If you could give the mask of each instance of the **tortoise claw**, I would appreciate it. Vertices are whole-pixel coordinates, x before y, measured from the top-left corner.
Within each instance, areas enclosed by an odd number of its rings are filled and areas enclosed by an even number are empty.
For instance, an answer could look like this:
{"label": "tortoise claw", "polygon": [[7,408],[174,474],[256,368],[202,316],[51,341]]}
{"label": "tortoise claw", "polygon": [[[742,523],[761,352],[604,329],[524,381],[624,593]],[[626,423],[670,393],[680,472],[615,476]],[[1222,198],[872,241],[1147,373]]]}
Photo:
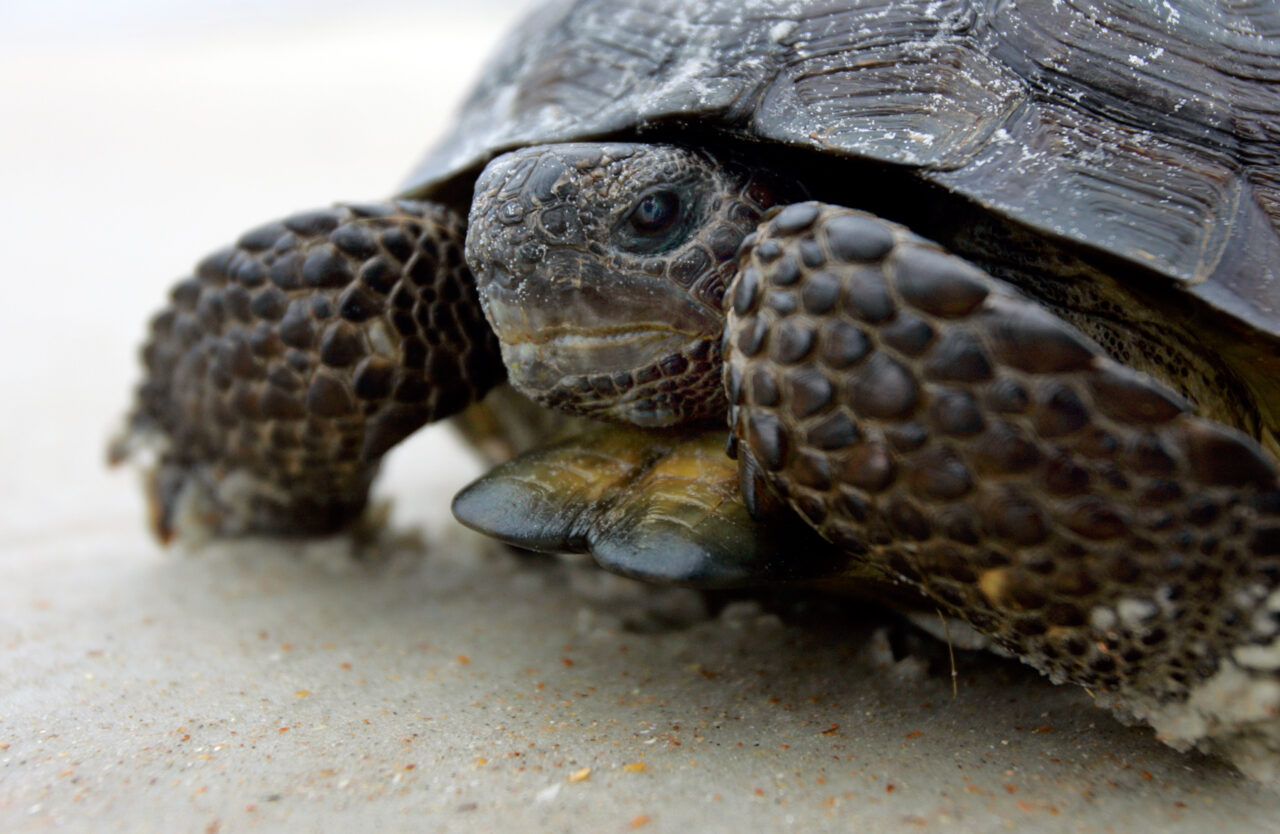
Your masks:
{"label": "tortoise claw", "polygon": [[607,570],[647,581],[707,588],[758,585],[767,581],[811,579],[834,575],[847,559],[792,515],[762,523],[752,518],[737,488],[737,467],[723,454],[724,432],[658,433],[602,425],[504,464],[460,492],[453,502],[454,515],[464,524],[507,543],[538,551],[588,552]]}

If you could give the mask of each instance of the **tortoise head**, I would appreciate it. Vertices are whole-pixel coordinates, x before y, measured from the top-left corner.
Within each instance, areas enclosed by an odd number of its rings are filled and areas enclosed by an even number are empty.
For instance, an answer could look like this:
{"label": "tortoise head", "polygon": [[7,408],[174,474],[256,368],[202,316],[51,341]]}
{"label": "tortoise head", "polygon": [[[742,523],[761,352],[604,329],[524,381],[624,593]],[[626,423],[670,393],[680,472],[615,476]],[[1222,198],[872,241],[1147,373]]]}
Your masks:
{"label": "tortoise head", "polygon": [[587,416],[653,427],[721,418],[727,408],[721,385],[722,296],[736,266],[735,252],[780,190],[768,175],[754,176],[742,165],[721,162],[700,151],[673,146],[612,143],[537,146],[513,152],[491,162],[477,182],[468,228],[466,257],[476,277],[485,312],[497,335],[512,384],[540,404]]}

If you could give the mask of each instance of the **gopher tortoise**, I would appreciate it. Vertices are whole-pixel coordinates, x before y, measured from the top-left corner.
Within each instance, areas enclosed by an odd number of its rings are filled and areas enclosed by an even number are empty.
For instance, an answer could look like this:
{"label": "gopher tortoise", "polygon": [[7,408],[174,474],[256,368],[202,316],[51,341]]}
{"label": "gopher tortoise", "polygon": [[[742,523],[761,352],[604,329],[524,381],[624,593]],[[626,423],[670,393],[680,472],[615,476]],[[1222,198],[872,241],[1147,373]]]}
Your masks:
{"label": "gopher tortoise", "polygon": [[[1152,722],[1170,743],[1211,745],[1243,759],[1280,750],[1280,59],[1280,8],[1265,2],[1122,0],[574,0],[537,8],[493,58],[447,134],[390,201],[309,211],[256,229],[201,262],[153,323],[136,407],[115,458],[147,446],[157,455],[148,479],[155,530],[164,538],[194,519],[217,533],[321,534],[344,529],[359,517],[382,454],[419,427],[496,394],[467,415],[473,435],[535,447],[460,494],[454,510],[464,522],[513,543],[544,550],[591,550],[607,568],[642,578],[708,587],[805,580],[909,590],[1057,680],[1087,685],[1104,702]],[[634,428],[593,428],[534,416],[539,407]],[[558,422],[578,432],[540,445]]]}

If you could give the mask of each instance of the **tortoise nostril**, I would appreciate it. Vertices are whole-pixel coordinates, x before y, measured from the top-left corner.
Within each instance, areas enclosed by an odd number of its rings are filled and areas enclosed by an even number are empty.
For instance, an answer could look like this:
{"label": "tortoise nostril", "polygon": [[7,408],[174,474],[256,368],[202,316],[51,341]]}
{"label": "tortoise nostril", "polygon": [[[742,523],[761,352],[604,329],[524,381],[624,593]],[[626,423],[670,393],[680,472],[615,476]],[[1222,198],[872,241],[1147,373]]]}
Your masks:
{"label": "tortoise nostril", "polygon": [[516,255],[520,261],[526,264],[535,265],[539,264],[546,256],[548,247],[544,244],[532,242],[527,242],[517,248]]}
{"label": "tortoise nostril", "polygon": [[519,200],[513,199],[507,201],[500,206],[498,213],[498,221],[504,225],[513,225],[521,223],[525,215],[525,208]]}

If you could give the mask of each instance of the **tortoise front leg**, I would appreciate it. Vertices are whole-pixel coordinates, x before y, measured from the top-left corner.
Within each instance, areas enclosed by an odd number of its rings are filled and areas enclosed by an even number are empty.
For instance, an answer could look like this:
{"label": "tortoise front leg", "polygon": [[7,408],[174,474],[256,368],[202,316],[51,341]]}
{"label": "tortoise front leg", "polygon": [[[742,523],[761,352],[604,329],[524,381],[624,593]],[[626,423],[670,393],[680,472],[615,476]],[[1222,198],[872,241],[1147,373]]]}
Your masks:
{"label": "tortoise front leg", "polygon": [[404,200],[374,205],[347,205],[296,215],[244,234],[235,245],[209,256],[172,291],[170,304],[153,321],[143,357],[146,372],[126,437],[111,449],[116,461],[143,447],[155,447],[157,458],[147,477],[153,528],[163,541],[189,520],[215,533],[317,534],[341,530],[360,516],[382,454],[425,423],[448,416],[477,399],[504,377],[497,344],[483,317],[472,280],[461,256],[465,230],[457,214],[437,204]]}
{"label": "tortoise front leg", "polygon": [[744,482],[762,481],[856,560],[872,563],[911,583],[1052,677],[1124,694],[1128,707],[1148,716],[1160,705],[1197,698],[1197,690],[1242,681],[1272,682],[1250,693],[1258,715],[1238,721],[1266,720],[1280,704],[1271,696],[1280,662],[1280,491],[1276,465],[1249,436],[1193,414],[1179,395],[1107,358],[1097,345],[1019,291],[902,228],[858,212],[810,203],[785,208],[747,242],[741,270],[727,297],[726,379]]}

